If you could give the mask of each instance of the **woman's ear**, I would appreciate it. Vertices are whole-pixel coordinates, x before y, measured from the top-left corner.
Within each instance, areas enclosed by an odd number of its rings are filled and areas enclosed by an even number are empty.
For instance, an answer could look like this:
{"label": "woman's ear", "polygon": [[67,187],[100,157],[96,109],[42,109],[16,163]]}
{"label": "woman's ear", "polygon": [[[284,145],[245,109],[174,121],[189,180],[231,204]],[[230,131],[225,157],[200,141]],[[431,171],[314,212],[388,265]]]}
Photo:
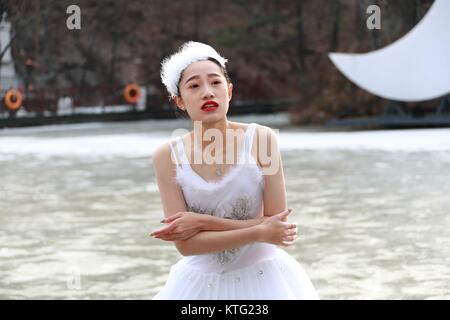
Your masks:
{"label": "woman's ear", "polygon": [[229,101],[230,101],[232,97],[233,85],[234,84],[230,83],[228,85],[228,89]]}
{"label": "woman's ear", "polygon": [[173,99],[176,105],[176,106],[182,110],[186,110],[184,104],[183,100],[182,100],[181,96],[174,96]]}

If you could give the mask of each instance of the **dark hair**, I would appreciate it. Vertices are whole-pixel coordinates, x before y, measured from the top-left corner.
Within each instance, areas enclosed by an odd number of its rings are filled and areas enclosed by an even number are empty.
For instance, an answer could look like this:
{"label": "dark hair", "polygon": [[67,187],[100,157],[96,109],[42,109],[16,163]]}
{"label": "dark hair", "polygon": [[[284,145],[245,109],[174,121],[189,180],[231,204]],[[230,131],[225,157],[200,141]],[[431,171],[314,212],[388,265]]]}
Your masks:
{"label": "dark hair", "polygon": [[[231,81],[227,71],[216,59],[209,57],[207,60],[211,61],[218,65],[225,78],[227,82],[227,84],[231,83]],[[189,118],[187,111],[179,109],[176,105],[175,108],[175,112],[176,118]],[[180,75],[180,77],[179,81],[177,85],[177,90],[179,95],[181,96],[180,87],[179,89],[179,84],[183,76],[184,70],[183,70]]]}
{"label": "dark hair", "polygon": [[190,118],[186,110],[182,110],[176,106],[175,107],[175,117],[177,118],[188,119]]}
{"label": "dark hair", "polygon": [[208,60],[213,62],[217,64],[222,72],[224,76],[225,77],[228,84],[232,82],[231,81],[226,69],[226,68],[223,67],[216,59],[209,57]]}

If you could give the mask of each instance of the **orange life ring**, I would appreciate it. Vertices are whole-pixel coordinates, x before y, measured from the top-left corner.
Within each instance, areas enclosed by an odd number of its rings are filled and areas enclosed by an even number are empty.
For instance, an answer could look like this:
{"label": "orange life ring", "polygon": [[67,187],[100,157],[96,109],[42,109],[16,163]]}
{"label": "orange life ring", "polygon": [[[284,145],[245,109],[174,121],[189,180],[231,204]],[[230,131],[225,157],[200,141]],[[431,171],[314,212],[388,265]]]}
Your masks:
{"label": "orange life ring", "polygon": [[123,95],[125,99],[125,101],[131,104],[134,104],[138,102],[140,98],[141,94],[141,91],[139,85],[135,83],[130,83],[132,84],[128,84],[124,89]]}
{"label": "orange life ring", "polygon": [[20,108],[22,104],[23,100],[23,96],[22,96],[21,92],[15,89],[11,89],[6,92],[4,99],[4,102],[7,108],[11,110],[16,110]]}

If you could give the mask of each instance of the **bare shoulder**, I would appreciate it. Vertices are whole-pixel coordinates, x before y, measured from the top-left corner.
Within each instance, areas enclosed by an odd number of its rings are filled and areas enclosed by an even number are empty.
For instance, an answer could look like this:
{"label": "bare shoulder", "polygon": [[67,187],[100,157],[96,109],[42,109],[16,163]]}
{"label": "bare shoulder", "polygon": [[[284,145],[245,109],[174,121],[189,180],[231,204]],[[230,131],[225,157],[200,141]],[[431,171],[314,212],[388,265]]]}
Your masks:
{"label": "bare shoulder", "polygon": [[258,124],[256,124],[256,133],[258,137],[270,137],[274,135],[275,135],[275,131],[271,128],[270,127]]}
{"label": "bare shoulder", "polygon": [[[271,128],[267,126],[261,125],[257,123],[255,123],[256,131],[256,135],[259,136],[264,136],[262,135],[270,136],[274,134],[275,134],[274,130]],[[237,128],[246,130],[250,125],[251,124],[245,123],[241,123],[235,122],[233,123],[236,127]]]}
{"label": "bare shoulder", "polygon": [[[271,128],[267,126],[256,124],[255,134],[253,140],[252,154],[257,161],[258,167],[264,168],[268,166],[271,162],[273,157],[277,157],[279,155],[278,151],[277,142],[277,137],[275,131]],[[261,152],[268,153],[266,154],[261,154]],[[262,149],[259,148],[262,147]]]}
{"label": "bare shoulder", "polygon": [[265,143],[269,149],[269,151],[272,146],[276,147],[277,145],[277,135],[275,131],[271,128],[267,126],[257,124],[256,127],[254,141],[254,145],[255,143],[258,148],[261,144],[261,143]]}
{"label": "bare shoulder", "polygon": [[154,162],[159,162],[163,160],[167,160],[170,155],[170,149],[169,145],[170,141],[168,141],[164,143],[155,148],[155,149],[152,154],[152,158]]}
{"label": "bare shoulder", "polygon": [[160,174],[164,173],[165,172],[169,172],[173,165],[173,162],[171,156],[171,149],[169,145],[171,143],[173,143],[173,141],[167,141],[159,146],[153,151],[152,156],[152,160],[153,166],[156,172]]}

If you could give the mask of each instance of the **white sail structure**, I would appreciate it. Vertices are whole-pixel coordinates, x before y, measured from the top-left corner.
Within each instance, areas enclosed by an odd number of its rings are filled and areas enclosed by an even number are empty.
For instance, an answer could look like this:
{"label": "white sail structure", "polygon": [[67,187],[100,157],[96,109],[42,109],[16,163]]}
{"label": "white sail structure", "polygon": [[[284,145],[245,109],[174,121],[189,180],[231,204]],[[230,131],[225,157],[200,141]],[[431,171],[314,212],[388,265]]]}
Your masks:
{"label": "white sail structure", "polygon": [[450,93],[450,0],[436,0],[425,16],[409,33],[386,47],[365,54],[330,53],[329,57],[338,69],[351,81],[363,89],[377,96],[392,100],[408,102],[430,100]]}

